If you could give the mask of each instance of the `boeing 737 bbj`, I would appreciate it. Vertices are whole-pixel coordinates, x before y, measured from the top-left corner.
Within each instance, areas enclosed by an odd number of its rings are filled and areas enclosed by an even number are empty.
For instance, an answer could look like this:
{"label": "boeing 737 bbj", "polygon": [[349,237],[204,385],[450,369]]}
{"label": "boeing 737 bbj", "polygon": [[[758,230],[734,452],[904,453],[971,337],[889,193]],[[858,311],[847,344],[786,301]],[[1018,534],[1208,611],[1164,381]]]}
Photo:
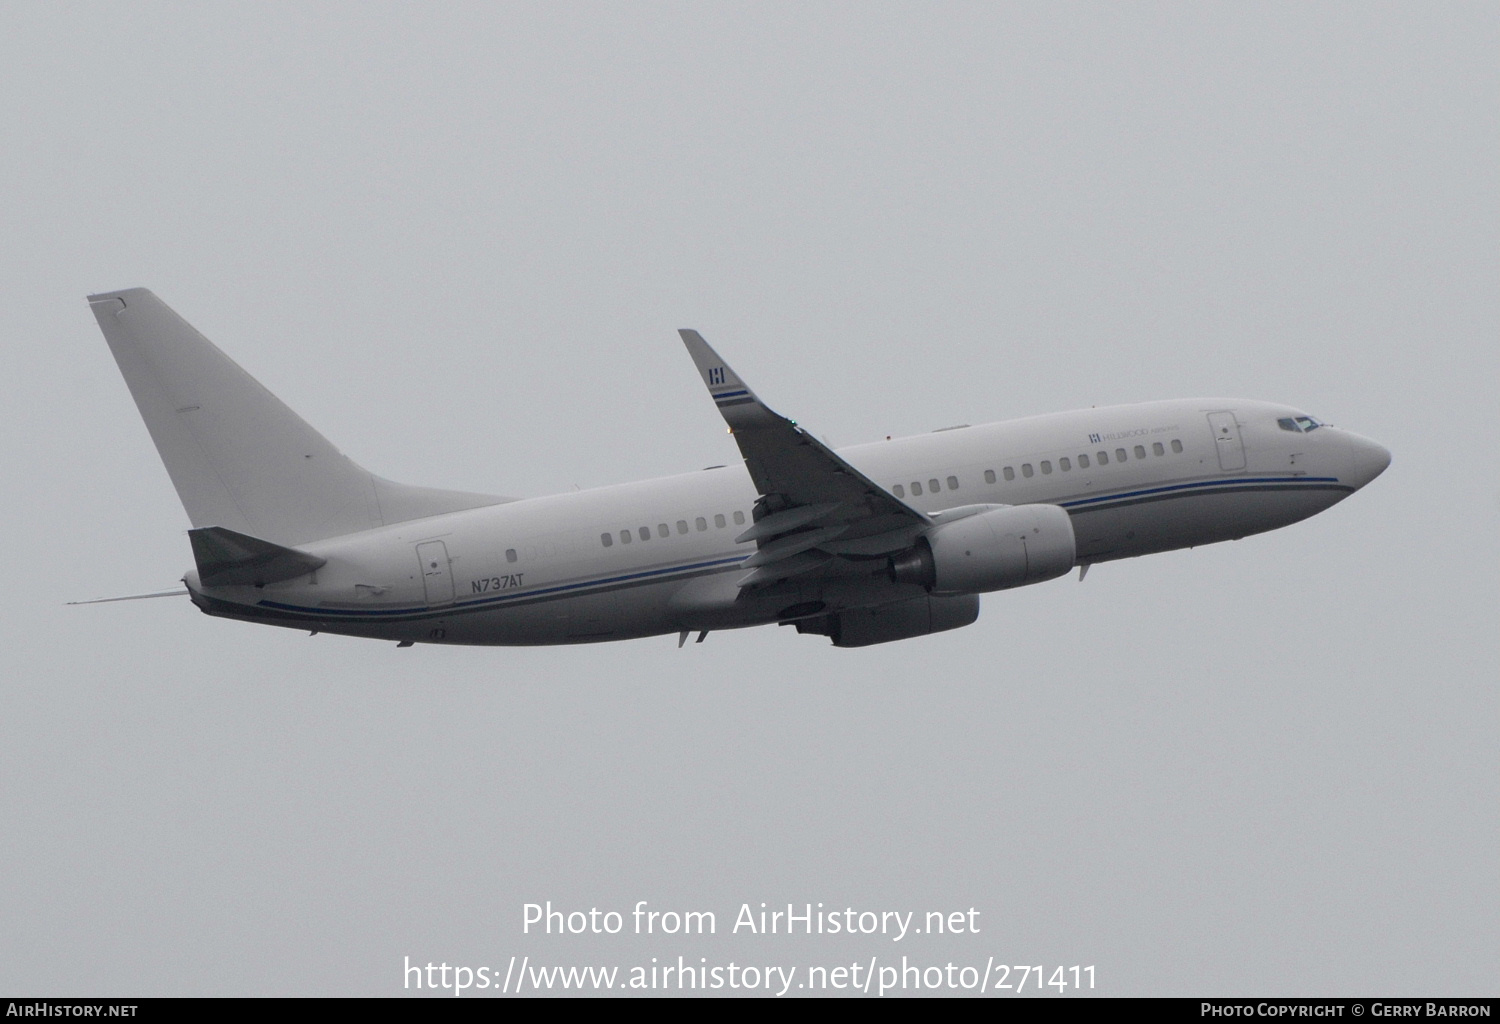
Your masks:
{"label": "boeing 737 bbj", "polygon": [[853,648],[948,630],[975,622],[982,593],[1039,583],[1100,562],[1239,538],[1288,525],[1327,509],[1381,474],[1391,459],[1384,447],[1280,404],[1232,399],[1180,399],[1058,413],[831,450],[799,425],[769,409],[694,330],[680,334],[744,461],[693,473],[546,497],[518,499],[397,484],[357,466],[150,292],[133,289],[90,296],[89,302],[192,523],[189,535],[196,566],[182,578],[192,602],[208,615],[413,644],[527,645],[588,642],[698,632],[779,623]]}

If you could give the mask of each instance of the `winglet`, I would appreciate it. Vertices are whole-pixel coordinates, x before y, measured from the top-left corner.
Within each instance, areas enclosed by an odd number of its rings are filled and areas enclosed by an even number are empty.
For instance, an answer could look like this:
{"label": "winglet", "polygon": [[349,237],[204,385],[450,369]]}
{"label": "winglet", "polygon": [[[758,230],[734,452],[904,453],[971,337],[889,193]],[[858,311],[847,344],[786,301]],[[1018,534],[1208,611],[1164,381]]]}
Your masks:
{"label": "winglet", "polygon": [[768,425],[782,418],[767,408],[752,391],[695,329],[680,329],[679,333],[717,406],[731,430],[747,427]]}

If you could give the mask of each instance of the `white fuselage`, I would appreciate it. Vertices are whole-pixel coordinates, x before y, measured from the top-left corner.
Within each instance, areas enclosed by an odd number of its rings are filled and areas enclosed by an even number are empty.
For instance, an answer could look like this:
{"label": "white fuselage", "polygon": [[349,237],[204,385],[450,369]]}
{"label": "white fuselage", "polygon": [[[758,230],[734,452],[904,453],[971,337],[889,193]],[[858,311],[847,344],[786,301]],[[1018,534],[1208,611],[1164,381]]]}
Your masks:
{"label": "white fuselage", "polygon": [[[693,473],[513,502],[401,523],[304,545],[327,563],[310,576],[259,587],[202,587],[194,571],[185,580],[198,606],[214,614],[320,631],[419,642],[522,645],[595,641],[776,622],[798,599],[795,585],[746,599],[734,588],[756,543],[734,541],[748,528],[757,494],[742,463]],[[1301,414],[1284,406],[1243,400],[1187,399],[1074,411],[931,433],[842,449],[841,457],[913,507],[928,514],[975,504],[1053,504],[1071,514],[1080,565],[1232,539],[1285,526],[1328,508],[1378,474],[1389,455],[1360,436],[1326,426],[1306,433],[1279,428],[1277,420]],[[833,610],[888,601],[920,591],[885,579],[885,562],[873,559],[860,576],[818,583],[819,596]]]}

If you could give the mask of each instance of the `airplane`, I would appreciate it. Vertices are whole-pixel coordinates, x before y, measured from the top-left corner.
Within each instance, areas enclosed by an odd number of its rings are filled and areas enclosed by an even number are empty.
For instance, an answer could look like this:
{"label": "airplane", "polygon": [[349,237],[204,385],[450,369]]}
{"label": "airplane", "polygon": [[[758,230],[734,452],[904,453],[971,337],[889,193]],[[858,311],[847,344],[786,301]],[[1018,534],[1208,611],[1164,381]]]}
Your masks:
{"label": "airplane", "polygon": [[572,644],[676,634],[681,648],[690,634],[776,623],[850,649],[937,633],[976,622],[981,594],[1041,583],[1099,563],[1246,537],[1295,523],[1331,507],[1382,474],[1392,457],[1383,446],[1282,404],[1237,399],[1193,398],[1095,408],[943,430],[832,450],[795,422],[771,410],[694,329],[678,332],[742,456],[741,462],[668,477],[526,499],[412,486],[383,479],[353,462],[149,291],[138,287],[87,298],[188,515],[194,567],[182,577],[187,597],[209,616],[412,644],[501,645]]}

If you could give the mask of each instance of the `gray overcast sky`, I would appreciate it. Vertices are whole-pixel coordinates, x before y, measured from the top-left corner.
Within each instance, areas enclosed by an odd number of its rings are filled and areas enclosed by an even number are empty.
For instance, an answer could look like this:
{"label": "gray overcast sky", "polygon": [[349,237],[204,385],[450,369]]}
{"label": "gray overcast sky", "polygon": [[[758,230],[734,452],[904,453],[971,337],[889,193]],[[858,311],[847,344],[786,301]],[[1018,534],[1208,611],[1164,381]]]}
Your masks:
{"label": "gray overcast sky", "polygon": [[[1500,349],[1500,13],[1494,4],[131,4],[7,4],[0,44],[0,249],[5,255],[3,526],[13,549],[0,609],[0,991],[13,994],[400,994],[403,958],[502,968],[512,955],[561,964],[694,960],[807,966],[906,954],[916,963],[1094,964],[1105,994],[1495,994],[1500,959],[1497,575],[1500,499],[1492,455]],[[82,298],[89,291],[148,285],[351,455],[392,479],[529,496],[693,469],[736,455],[673,330],[697,326],[770,403],[838,444],[1087,405],[1217,393],[1284,401],[1380,440],[1395,452],[1387,475],[1330,512],[1270,536],[1099,567],[1090,576],[987,597],[979,623],[958,632],[854,652],[774,628],[719,634],[679,652],[673,638],[551,650],[413,648],[213,621],[179,600],[66,609],[65,600],[166,588],[190,562],[185,517]],[[735,910],[761,901],[918,912],[978,908],[980,935],[904,941],[727,935]],[[563,908],[714,910],[720,934],[706,938],[522,936],[522,904],[549,900]]]}

